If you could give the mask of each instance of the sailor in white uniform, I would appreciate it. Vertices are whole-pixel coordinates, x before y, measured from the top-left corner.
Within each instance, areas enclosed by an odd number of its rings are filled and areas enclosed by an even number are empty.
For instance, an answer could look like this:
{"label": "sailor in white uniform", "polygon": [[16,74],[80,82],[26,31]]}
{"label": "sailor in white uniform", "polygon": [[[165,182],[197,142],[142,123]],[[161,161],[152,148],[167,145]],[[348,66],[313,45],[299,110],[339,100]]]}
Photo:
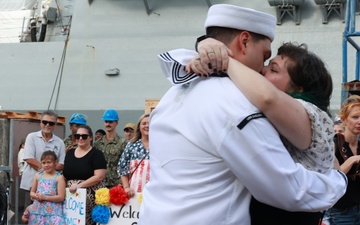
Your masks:
{"label": "sailor in white uniform", "polygon": [[[347,180],[344,174],[335,170],[322,174],[307,170],[301,165],[294,162],[282,143],[276,130],[256,107],[252,105],[227,77],[212,77],[205,79],[199,78],[185,84],[173,86],[163,97],[151,115],[149,136],[150,148],[150,180],[144,188],[139,225],[188,225],[192,224],[203,225],[246,225],[250,224],[249,205],[251,195],[264,203],[287,210],[300,211],[319,211],[331,207],[346,191]],[[212,6],[209,10],[207,19],[205,23],[206,27],[217,26],[249,31],[266,36],[272,41],[274,37],[276,22],[273,16],[246,8],[221,4]],[[171,65],[165,62],[161,68],[170,75],[173,69],[182,70],[181,66],[170,52],[159,57],[162,59],[166,58]],[[255,43],[246,43],[247,47]]]}

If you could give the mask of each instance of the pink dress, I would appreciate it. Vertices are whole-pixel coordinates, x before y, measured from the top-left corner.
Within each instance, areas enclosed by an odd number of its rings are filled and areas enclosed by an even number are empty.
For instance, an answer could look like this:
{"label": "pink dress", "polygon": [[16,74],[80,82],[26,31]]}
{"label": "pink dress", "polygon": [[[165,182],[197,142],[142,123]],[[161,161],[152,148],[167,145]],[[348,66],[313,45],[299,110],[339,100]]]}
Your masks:
{"label": "pink dress", "polygon": [[[34,200],[33,204],[29,208],[30,215],[29,220],[29,225],[64,225],[65,223],[63,208],[63,202],[56,202],[40,201]],[[40,176],[38,180],[38,185],[37,192],[42,193],[45,195],[50,196],[57,195],[57,185],[56,178],[60,175],[59,171],[53,178],[43,178],[43,172],[40,172]]]}

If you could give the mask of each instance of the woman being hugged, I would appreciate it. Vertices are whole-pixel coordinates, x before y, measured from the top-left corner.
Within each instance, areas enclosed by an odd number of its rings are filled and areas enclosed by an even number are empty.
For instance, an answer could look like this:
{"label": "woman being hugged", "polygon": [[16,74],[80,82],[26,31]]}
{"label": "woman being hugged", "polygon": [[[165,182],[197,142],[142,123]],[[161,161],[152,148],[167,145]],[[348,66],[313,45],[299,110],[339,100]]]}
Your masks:
{"label": "woman being hugged", "polygon": [[360,130],[360,96],[356,95],[351,95],[345,102],[342,107],[338,116],[345,126],[345,130],[342,134],[338,133],[334,138],[335,146],[335,153],[336,157],[339,162],[341,171],[347,175],[348,179],[348,186],[345,194],[334,206],[327,211],[327,216],[331,225],[345,225],[349,224],[356,225],[360,225],[360,175],[359,171],[360,165],[360,144],[359,140]]}
{"label": "woman being hugged", "polygon": [[66,155],[65,160],[63,174],[67,181],[67,186],[72,193],[74,192],[79,188],[86,188],[86,225],[95,225],[96,223],[92,221],[91,214],[92,210],[95,205],[95,191],[106,186],[103,182],[106,172],[106,162],[103,153],[99,150],[91,146],[93,138],[92,129],[86,125],[79,125],[77,132],[74,136],[77,142],[77,148],[69,150]]}
{"label": "woman being hugged", "polygon": [[122,184],[126,193],[129,197],[133,197],[136,193],[134,192],[141,193],[144,186],[149,180],[150,175],[149,152],[149,114],[143,114],[139,119],[134,136],[129,142],[126,147],[119,161],[118,168],[118,173],[121,178]]}
{"label": "woman being hugged", "polygon": [[[325,173],[334,167],[333,123],[328,111],[332,89],[332,79],[322,60],[313,53],[308,52],[305,45],[298,45],[291,43],[285,43],[278,50],[277,54],[261,72],[263,76],[224,54],[229,51],[223,44],[215,40],[204,40],[208,43],[199,48],[199,57],[194,58],[188,65],[187,72],[193,71],[198,74],[209,75],[216,71],[217,73],[226,71],[229,76],[250,102],[256,106],[269,120],[281,135],[284,145],[288,150],[295,162],[301,163],[305,168],[322,173]],[[317,225],[322,216],[320,212],[311,213],[305,212],[289,212],[266,205],[253,198],[250,207],[252,225],[263,224],[298,224]],[[209,65],[214,65],[215,69],[209,69]],[[223,60],[215,62],[219,58]],[[264,212],[271,217],[265,216]]]}
{"label": "woman being hugged", "polygon": [[57,162],[57,156],[52,150],[43,152],[41,158],[42,170],[35,175],[30,193],[30,197],[34,200],[33,204],[28,207],[28,211],[30,215],[28,219],[28,224],[33,225],[37,224],[50,225],[64,225],[65,221],[63,209],[62,204],[65,198],[65,181],[63,176],[55,169]]}

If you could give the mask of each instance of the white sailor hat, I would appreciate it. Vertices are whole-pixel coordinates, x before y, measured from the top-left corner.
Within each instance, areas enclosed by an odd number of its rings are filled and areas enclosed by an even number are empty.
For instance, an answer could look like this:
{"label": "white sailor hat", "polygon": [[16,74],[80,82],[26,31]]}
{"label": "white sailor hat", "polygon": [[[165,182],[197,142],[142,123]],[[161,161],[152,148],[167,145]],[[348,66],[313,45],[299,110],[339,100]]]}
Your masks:
{"label": "white sailor hat", "polygon": [[231,28],[240,30],[244,30],[263,35],[268,37],[272,41],[274,40],[276,25],[276,18],[272,15],[251,9],[227,4],[215,4],[209,8],[209,9],[205,23],[205,29],[212,26]]}

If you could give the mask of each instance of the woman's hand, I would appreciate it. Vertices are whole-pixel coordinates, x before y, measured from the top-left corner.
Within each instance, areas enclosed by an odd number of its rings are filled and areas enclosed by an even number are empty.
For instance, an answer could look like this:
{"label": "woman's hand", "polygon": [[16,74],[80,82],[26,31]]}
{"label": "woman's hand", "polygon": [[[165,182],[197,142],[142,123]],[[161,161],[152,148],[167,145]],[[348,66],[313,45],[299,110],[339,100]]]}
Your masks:
{"label": "woman's hand", "polygon": [[352,167],[352,166],[360,163],[360,155],[354,155],[348,158],[350,159],[347,160],[346,161],[350,160],[349,161],[350,163],[350,167]]}
{"label": "woman's hand", "polygon": [[356,155],[349,157],[353,159],[353,164],[359,164],[360,162],[360,155]]}
{"label": "woman's hand", "polygon": [[134,189],[130,188],[131,187],[128,187],[124,188],[124,189],[130,199],[132,197],[136,194],[135,193]]}
{"label": "woman's hand", "polygon": [[77,184],[73,184],[69,187],[69,191],[72,193],[75,193],[78,187],[78,185]]}
{"label": "woman's hand", "polygon": [[227,69],[229,60],[229,56],[232,57],[233,55],[232,51],[226,47],[223,43],[212,38],[207,38],[199,43],[198,48],[199,56],[191,60],[186,67],[186,72],[192,71],[197,74],[207,76],[213,73],[225,72]]}
{"label": "woman's hand", "polygon": [[212,72],[208,65],[204,64],[201,63],[201,60],[199,56],[197,56],[190,60],[186,67],[186,72],[188,73],[193,72],[198,75],[201,76],[208,77]]}

